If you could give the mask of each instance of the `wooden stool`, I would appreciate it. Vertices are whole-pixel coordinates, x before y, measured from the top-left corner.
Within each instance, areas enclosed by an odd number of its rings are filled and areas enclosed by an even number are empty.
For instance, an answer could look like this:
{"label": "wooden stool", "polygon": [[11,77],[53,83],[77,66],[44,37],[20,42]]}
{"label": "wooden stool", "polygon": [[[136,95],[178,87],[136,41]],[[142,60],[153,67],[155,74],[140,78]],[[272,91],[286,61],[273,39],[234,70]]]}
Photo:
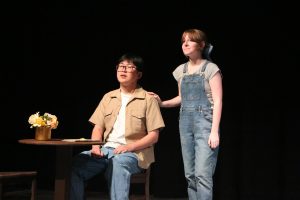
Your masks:
{"label": "wooden stool", "polygon": [[[150,184],[150,173],[151,169],[149,166],[149,168],[140,173],[131,175],[130,186],[131,190],[129,195],[129,199],[132,200],[150,200],[150,192],[149,188]],[[93,186],[98,184],[99,178],[103,178],[102,175],[99,174],[88,181],[86,190],[85,194],[86,196],[84,197],[88,199],[88,198],[92,193],[91,191],[96,189],[97,190],[99,189],[97,188],[92,188],[88,185],[92,185]],[[132,185],[134,184],[143,184],[143,186],[144,194],[134,194],[132,188],[133,190]],[[95,182],[95,184],[89,184],[93,182]],[[87,190],[89,190],[89,194],[88,195]],[[93,197],[95,197],[95,194],[93,194]],[[101,198],[101,196],[98,197]]]}
{"label": "wooden stool", "polygon": [[131,184],[144,184],[144,195],[143,195],[139,197],[136,195],[130,195],[130,200],[138,200],[136,199],[150,200],[150,192],[149,188],[150,180],[150,176],[151,166],[149,166],[149,168],[144,171],[144,172],[136,174],[133,174],[131,177]]}
{"label": "wooden stool", "polygon": [[[18,194],[29,193],[31,193],[31,200],[35,200],[36,198],[36,178],[37,172],[35,171],[17,171],[15,172],[0,172],[0,200],[1,200],[6,196],[10,196]],[[15,191],[6,191],[3,186],[6,185],[10,185],[8,184],[16,185],[20,183],[31,183],[31,187],[29,191],[29,189],[25,189],[21,190],[17,188],[13,188],[11,189]]]}

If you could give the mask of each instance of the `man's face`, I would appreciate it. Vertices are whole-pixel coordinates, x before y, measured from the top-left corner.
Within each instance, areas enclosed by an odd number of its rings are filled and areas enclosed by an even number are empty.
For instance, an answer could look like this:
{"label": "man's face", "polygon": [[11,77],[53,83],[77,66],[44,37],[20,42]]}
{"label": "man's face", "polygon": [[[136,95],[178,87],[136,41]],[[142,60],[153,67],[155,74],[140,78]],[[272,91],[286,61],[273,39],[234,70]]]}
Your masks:
{"label": "man's face", "polygon": [[117,78],[119,82],[125,86],[130,86],[128,85],[134,84],[135,85],[140,77],[141,77],[141,72],[139,72],[134,64],[130,61],[125,60],[121,62],[117,65]]}

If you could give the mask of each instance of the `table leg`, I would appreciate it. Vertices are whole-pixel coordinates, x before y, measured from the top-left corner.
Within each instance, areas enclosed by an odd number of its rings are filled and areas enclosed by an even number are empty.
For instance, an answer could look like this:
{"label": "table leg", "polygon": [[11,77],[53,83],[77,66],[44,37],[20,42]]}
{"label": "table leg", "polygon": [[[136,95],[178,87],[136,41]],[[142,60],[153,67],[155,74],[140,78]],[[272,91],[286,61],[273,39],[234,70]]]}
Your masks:
{"label": "table leg", "polygon": [[72,147],[70,146],[57,146],[56,149],[56,163],[55,180],[55,184],[54,199],[57,200],[69,200],[69,191],[70,173],[72,161]]}

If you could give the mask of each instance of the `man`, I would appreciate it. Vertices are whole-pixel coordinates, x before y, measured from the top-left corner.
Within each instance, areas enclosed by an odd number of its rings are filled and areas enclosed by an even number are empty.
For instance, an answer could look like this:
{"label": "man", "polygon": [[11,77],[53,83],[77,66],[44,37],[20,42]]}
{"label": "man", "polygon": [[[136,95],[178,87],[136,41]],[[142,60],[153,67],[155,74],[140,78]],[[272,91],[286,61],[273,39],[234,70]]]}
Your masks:
{"label": "man", "polygon": [[91,150],[82,152],[74,158],[71,176],[71,183],[70,200],[80,200],[84,199],[84,186],[85,182],[97,174],[104,172],[108,182],[110,199],[113,200],[128,200],[131,174],[140,173],[143,169],[147,169],[154,160],[155,162],[153,145],[158,141],[160,129],[164,127],[164,123],[157,100],[146,92],[143,88],[138,85],[138,80],[142,77],[143,59],[137,55],[131,54],[125,54],[119,60],[116,68],[117,72],[117,78],[120,84],[120,88],[107,93],[103,97],[98,106],[89,120],[94,126],[92,133],[91,139],[105,142],[101,149],[99,145],[93,145]]}

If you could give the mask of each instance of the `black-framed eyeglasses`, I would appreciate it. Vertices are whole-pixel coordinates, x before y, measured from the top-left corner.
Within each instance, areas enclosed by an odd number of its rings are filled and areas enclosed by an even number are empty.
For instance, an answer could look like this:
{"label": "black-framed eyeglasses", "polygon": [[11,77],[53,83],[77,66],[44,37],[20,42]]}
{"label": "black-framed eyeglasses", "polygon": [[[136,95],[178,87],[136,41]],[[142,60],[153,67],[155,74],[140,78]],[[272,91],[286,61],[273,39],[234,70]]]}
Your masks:
{"label": "black-framed eyeglasses", "polygon": [[120,64],[116,66],[117,71],[121,71],[132,72],[135,70],[136,70],[136,66],[132,65],[128,65]]}

